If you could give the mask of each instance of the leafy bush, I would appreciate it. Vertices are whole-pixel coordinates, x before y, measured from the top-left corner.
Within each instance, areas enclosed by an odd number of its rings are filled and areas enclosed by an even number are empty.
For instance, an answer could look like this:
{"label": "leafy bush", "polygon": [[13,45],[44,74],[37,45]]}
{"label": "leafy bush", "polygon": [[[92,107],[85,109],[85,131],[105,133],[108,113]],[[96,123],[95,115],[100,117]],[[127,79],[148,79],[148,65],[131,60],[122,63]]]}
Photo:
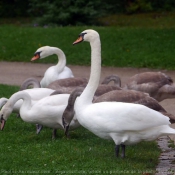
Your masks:
{"label": "leafy bush", "polygon": [[129,0],[127,1],[129,2],[125,3],[126,7],[126,9],[125,9],[127,13],[135,13],[142,12],[159,11],[163,11],[161,10],[165,11],[174,10],[175,8],[175,1],[173,0],[153,0],[155,1],[151,0]]}
{"label": "leafy bush", "polygon": [[28,5],[28,0],[4,0],[0,0],[0,17],[9,17],[7,18],[16,17],[24,17],[31,16],[27,13]]}
{"label": "leafy bush", "polygon": [[88,25],[91,24],[95,24],[96,18],[100,17],[99,16],[104,14],[106,9],[108,7],[106,3],[101,3],[101,0],[97,0],[95,1],[91,0],[87,1],[81,0],[70,0],[58,1],[52,0],[43,2],[42,0],[29,0],[30,9],[29,12],[35,14],[38,18],[37,17],[37,22],[42,25],[54,24],[66,26],[64,25],[79,25],[84,24]]}
{"label": "leafy bush", "polygon": [[151,3],[152,2],[148,2],[145,0],[135,0],[134,2],[129,4],[126,8],[127,13],[143,12],[148,12],[153,10]]}
{"label": "leafy bush", "polygon": [[158,11],[159,9],[159,11],[162,10],[170,11],[171,9],[171,11],[175,9],[175,1],[173,0],[165,0],[167,1],[163,0],[156,0],[152,1],[154,0],[149,0],[149,1],[151,4],[153,9]]}
{"label": "leafy bush", "polygon": [[45,1],[39,0],[0,0],[0,17],[6,18],[23,17],[35,17],[35,21],[39,24],[43,26],[44,25],[56,25],[60,26],[75,25],[98,25],[98,18],[107,15],[122,13],[127,13],[131,14],[134,13],[138,13],[154,11],[166,11],[175,10],[175,1],[173,0],[132,0],[91,0],[87,1],[81,0],[49,0]]}

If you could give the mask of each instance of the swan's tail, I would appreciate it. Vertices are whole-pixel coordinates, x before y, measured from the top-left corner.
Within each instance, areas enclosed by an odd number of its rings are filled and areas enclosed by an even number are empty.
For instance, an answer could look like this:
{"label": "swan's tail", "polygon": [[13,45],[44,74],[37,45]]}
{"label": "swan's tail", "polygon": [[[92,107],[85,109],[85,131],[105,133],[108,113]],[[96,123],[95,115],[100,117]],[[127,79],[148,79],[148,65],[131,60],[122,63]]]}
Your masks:
{"label": "swan's tail", "polygon": [[158,137],[171,135],[175,135],[175,129],[172,128],[168,125],[160,125],[162,126],[152,127],[154,128],[149,128],[149,132],[146,132],[145,137],[144,141],[145,140],[150,141],[157,139]]}
{"label": "swan's tail", "polygon": [[172,124],[168,125],[165,125],[161,126],[162,130],[161,128],[161,133],[164,135],[174,135],[175,134],[175,130],[172,126]]}

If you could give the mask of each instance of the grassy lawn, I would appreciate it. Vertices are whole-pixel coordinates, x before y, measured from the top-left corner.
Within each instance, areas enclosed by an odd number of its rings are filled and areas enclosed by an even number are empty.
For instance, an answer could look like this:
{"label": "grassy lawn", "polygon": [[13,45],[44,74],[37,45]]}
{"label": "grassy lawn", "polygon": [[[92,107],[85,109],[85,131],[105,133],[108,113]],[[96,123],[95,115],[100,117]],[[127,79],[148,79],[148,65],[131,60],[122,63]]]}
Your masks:
{"label": "grassy lawn", "polygon": [[[67,64],[76,65],[90,65],[90,52],[89,43],[81,45],[73,46],[72,44],[77,38],[78,34],[84,30],[90,28],[92,28],[98,31],[101,37],[102,47],[102,65],[105,66],[130,67],[143,67],[156,68],[175,69],[174,61],[175,49],[174,50],[175,42],[175,31],[174,33],[175,25],[175,13],[168,13],[154,14],[150,14],[134,15],[117,15],[104,18],[103,20],[107,21],[111,26],[88,26],[72,27],[74,26],[66,27],[51,27],[47,26],[41,27],[35,27],[32,25],[16,25],[2,24],[0,27],[1,38],[0,43],[0,61],[22,61],[29,62],[34,53],[39,47],[47,45],[58,47],[64,51],[67,57]],[[43,63],[53,63],[57,62],[57,56],[51,56],[50,58],[37,61]]]}
{"label": "grassy lawn", "polygon": [[128,15],[121,14],[115,15],[111,15],[104,17],[98,20],[101,22],[101,23],[107,26],[115,26],[122,27],[147,28],[160,28],[158,29],[167,28],[175,28],[175,22],[174,24],[175,16],[175,12],[154,12],[150,13],[144,13]]}
{"label": "grassy lawn", "polygon": [[[51,129],[45,127],[39,135],[36,135],[35,130],[35,125],[23,122],[21,118],[17,118],[15,114],[12,114],[6,122],[6,126],[0,134],[0,155],[1,161],[0,166],[1,174],[5,174],[9,173],[19,174],[20,172],[24,174],[42,174],[46,173],[55,174],[123,174],[123,172],[131,174],[153,173],[158,162],[158,158],[160,153],[160,149],[157,146],[156,142],[142,142],[138,144],[126,147],[126,158],[124,159],[115,157],[114,152],[114,145],[113,141],[104,140],[99,138],[87,130],[82,127],[70,132],[71,139],[65,139],[63,131],[58,131],[56,140],[51,140]],[[14,92],[18,91],[19,87],[14,86],[0,85],[1,96],[10,97]]]}

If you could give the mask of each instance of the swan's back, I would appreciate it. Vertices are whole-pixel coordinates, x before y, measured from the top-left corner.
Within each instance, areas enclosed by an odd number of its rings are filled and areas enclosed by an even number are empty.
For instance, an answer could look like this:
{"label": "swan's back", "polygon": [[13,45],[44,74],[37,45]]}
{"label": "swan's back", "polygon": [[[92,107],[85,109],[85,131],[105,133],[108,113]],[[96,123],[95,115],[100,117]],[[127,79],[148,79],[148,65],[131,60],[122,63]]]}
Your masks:
{"label": "swan's back", "polygon": [[131,89],[144,92],[149,93],[149,95],[159,101],[161,101],[161,99],[159,97],[160,94],[158,94],[162,87],[166,87],[168,84],[168,86],[173,84],[173,79],[172,81],[171,77],[170,77],[163,73],[159,72],[143,72],[145,73],[141,73],[134,75],[136,76],[131,77],[127,84],[124,87],[124,89]]}
{"label": "swan's back", "polygon": [[74,78],[73,73],[72,71],[69,67],[65,66],[62,72],[59,73],[59,79],[72,78],[73,76]]}
{"label": "swan's back", "polygon": [[172,78],[165,74],[161,72],[143,72],[145,73],[141,73],[137,74],[130,78],[129,82],[131,82],[135,81],[135,83],[139,84],[148,83],[152,83],[150,82],[158,84],[160,86],[167,84],[171,85],[173,82]]}
{"label": "swan's back", "polygon": [[121,80],[119,76],[117,75],[110,75],[106,77],[105,77],[103,81],[102,80],[101,84],[109,84],[112,80],[114,82],[114,86],[115,84],[116,86],[121,87]]}
{"label": "swan's back", "polygon": [[58,73],[57,66],[52,66],[48,68],[45,73],[43,78],[42,79],[40,83],[41,85],[41,87],[46,87],[51,83],[57,80],[61,79],[70,78],[74,77],[72,72],[71,69],[65,66],[62,71]]}
{"label": "swan's back", "polygon": [[100,84],[95,92],[94,96],[98,96],[96,97],[103,95],[105,93],[115,90],[121,90],[121,88],[117,86],[113,85],[108,85]]}
{"label": "swan's back", "polygon": [[57,80],[49,84],[47,88],[53,89],[55,90],[61,87],[75,87],[83,85],[86,85],[87,83],[87,79],[85,78],[73,77],[75,78],[68,78]]}
{"label": "swan's back", "polygon": [[49,106],[56,106],[63,105],[67,105],[69,96],[69,94],[57,94],[59,95],[48,96],[44,98],[43,98],[35,103],[35,107],[40,106],[44,106],[42,107]]}
{"label": "swan's back", "polygon": [[164,108],[153,98],[149,96],[149,94],[133,90],[123,90],[119,91],[116,90],[112,91],[111,91],[100,96],[93,101],[95,103],[109,101],[114,101],[121,102],[132,103],[141,104],[157,111],[162,112],[166,112]]}
{"label": "swan's back", "polygon": [[28,93],[31,97],[32,100],[41,100],[39,99],[49,96],[53,91],[54,93],[54,90],[47,88],[32,88],[34,89],[29,89],[23,90],[23,91]]}
{"label": "swan's back", "polygon": [[102,102],[100,103],[95,103],[86,107],[84,111],[82,111],[81,118],[79,118],[79,120],[80,124],[84,126],[90,130],[100,132],[117,132],[121,133],[127,131],[141,131],[150,128],[156,127],[162,125],[170,125],[169,118],[165,116],[160,113],[142,105],[138,104],[127,103],[117,102]]}

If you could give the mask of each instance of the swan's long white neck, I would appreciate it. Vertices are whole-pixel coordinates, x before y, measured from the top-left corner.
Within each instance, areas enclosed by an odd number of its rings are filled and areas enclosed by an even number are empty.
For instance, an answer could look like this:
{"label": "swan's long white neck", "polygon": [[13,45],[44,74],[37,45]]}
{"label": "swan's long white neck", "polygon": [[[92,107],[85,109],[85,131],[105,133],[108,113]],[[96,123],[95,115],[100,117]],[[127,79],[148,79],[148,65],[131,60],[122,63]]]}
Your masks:
{"label": "swan's long white neck", "polygon": [[64,53],[61,49],[53,47],[54,52],[58,57],[58,61],[57,66],[56,64],[57,70],[58,72],[62,72],[64,68],[66,65],[66,57]]}
{"label": "swan's long white neck", "polygon": [[100,39],[101,38],[97,37],[95,39],[90,41],[91,51],[91,71],[89,81],[85,89],[81,95],[79,99],[80,104],[88,104],[92,103],[93,98],[96,90],[98,87],[100,79],[101,71],[101,44]]}
{"label": "swan's long white neck", "polygon": [[31,98],[28,94],[28,93],[20,91],[16,93],[11,96],[6,105],[7,106],[12,108],[18,100],[22,99],[23,101],[21,108],[30,109],[31,107]]}
{"label": "swan's long white neck", "polygon": [[3,97],[1,98],[0,99],[0,108],[6,104],[8,100],[9,99]]}

